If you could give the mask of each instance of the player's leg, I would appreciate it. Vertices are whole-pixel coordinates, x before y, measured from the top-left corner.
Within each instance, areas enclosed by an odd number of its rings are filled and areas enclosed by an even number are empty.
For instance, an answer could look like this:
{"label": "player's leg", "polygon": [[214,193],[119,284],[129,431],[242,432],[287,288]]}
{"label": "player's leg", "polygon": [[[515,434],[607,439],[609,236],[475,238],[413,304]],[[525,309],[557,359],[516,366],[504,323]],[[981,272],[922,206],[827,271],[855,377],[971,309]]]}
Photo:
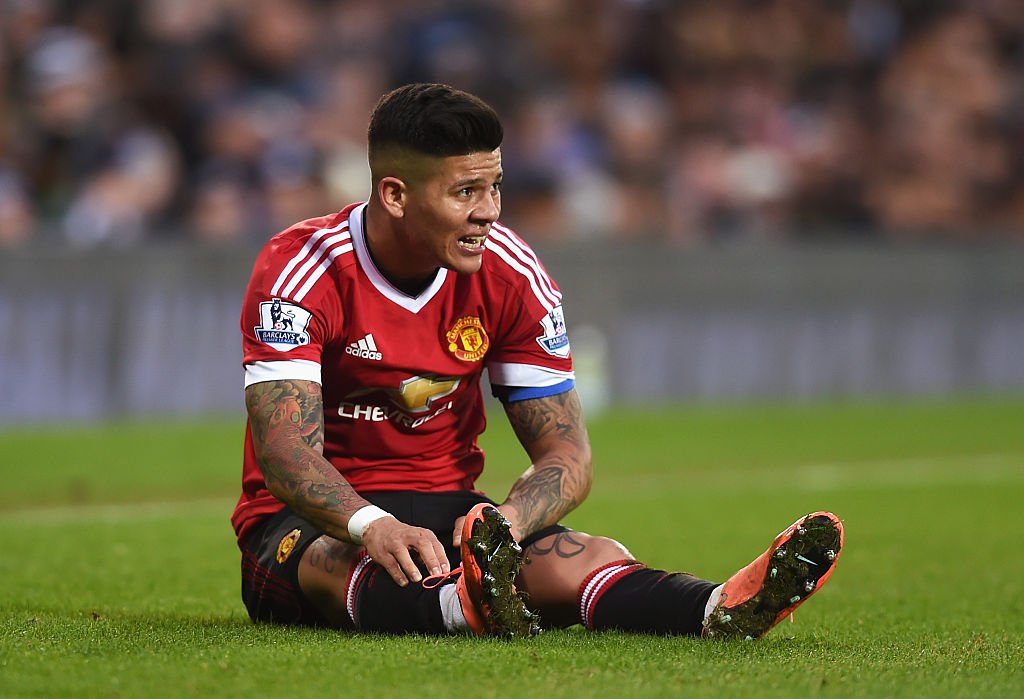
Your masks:
{"label": "player's leg", "polygon": [[389,633],[446,633],[438,590],[427,590],[414,583],[401,588],[383,568],[370,560],[364,549],[328,536],[287,508],[261,522],[242,544],[242,596],[252,620],[285,624],[368,630]]}
{"label": "player's leg", "polygon": [[523,541],[524,552],[519,584],[525,593],[530,607],[538,611],[544,627],[566,627],[580,622],[578,592],[582,583],[590,573],[613,562],[630,562],[634,560],[629,551],[617,541],[559,527],[553,527]]}
{"label": "player's leg", "polygon": [[[308,626],[340,626],[345,624],[334,612],[331,605],[325,605],[322,592],[317,591],[317,586],[326,587],[327,574],[325,570],[315,576],[316,583],[310,587],[311,595],[302,589],[301,579],[310,580],[310,559],[322,551],[319,542],[322,532],[287,508],[266,518],[242,541],[242,597],[251,618],[255,621]],[[318,562],[321,569],[330,568],[333,573],[342,576],[347,574],[349,564],[336,556],[333,563]]]}
{"label": "player's leg", "polygon": [[637,561],[622,544],[612,539],[563,529],[536,539],[527,539],[520,581],[531,607],[538,610],[544,626],[568,626],[579,622],[593,630],[618,629],[637,632],[699,635],[707,602],[716,584],[685,573],[675,573],[652,569]]}
{"label": "player's leg", "polygon": [[813,594],[830,577],[843,545],[843,528],[839,519],[830,513],[820,512],[805,516],[783,531],[763,554],[720,586],[692,575],[652,569],[634,560],[617,541],[566,530],[527,542],[520,583],[532,607],[539,610],[544,624],[560,626],[580,622],[592,630],[613,629],[650,633],[759,638]]}
{"label": "player's leg", "polygon": [[[446,576],[441,584],[430,586],[415,584],[399,586],[382,567],[372,561],[363,548],[329,537],[287,507],[262,521],[242,544],[242,596],[252,619],[258,621],[393,633],[434,634],[468,632],[517,636],[533,634],[532,619],[516,592],[513,582],[520,566],[518,552],[508,556],[510,545],[517,546],[503,518],[503,528],[488,520],[467,529],[466,540],[473,539],[479,559],[473,566],[475,588],[467,589],[464,576]],[[450,543],[450,522],[483,497],[473,492],[429,498],[417,493],[392,493],[371,498],[404,520],[442,532]],[[525,625],[509,614],[516,605],[528,618]],[[449,562],[458,563],[458,550],[451,550]],[[480,583],[485,579],[490,581],[485,592]],[[492,612],[501,606],[501,616]]]}
{"label": "player's leg", "polygon": [[349,597],[353,583],[354,568],[360,553],[359,547],[322,534],[306,548],[301,557],[297,573],[298,584],[303,594],[331,625],[337,628],[350,629],[354,627],[349,608]]}

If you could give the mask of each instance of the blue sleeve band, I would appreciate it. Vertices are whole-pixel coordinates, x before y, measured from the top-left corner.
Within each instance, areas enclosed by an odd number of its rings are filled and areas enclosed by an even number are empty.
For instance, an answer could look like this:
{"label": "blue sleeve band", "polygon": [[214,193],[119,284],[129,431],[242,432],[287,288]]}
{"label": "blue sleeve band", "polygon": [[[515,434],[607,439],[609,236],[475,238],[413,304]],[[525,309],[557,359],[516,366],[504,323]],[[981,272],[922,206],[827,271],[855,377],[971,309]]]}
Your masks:
{"label": "blue sleeve band", "polygon": [[574,388],[575,384],[574,379],[568,379],[553,385],[542,387],[525,387],[519,388],[515,387],[497,386],[492,387],[492,394],[504,403],[511,403],[531,399],[547,397],[564,393]]}

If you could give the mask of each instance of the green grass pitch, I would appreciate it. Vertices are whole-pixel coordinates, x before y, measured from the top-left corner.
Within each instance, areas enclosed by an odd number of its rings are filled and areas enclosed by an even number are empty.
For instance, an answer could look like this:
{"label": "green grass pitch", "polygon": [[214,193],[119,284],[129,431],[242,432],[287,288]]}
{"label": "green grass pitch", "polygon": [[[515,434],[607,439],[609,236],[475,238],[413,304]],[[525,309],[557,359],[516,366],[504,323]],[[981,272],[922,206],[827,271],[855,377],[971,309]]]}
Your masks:
{"label": "green grass pitch", "polygon": [[[613,535],[649,564],[722,579],[760,553],[777,532],[808,510],[832,509],[846,521],[847,548],[830,583],[788,622],[757,643],[586,633],[578,627],[517,643],[468,638],[395,638],[252,625],[239,600],[238,554],[228,520],[237,488],[242,427],[239,419],[61,428],[8,428],[0,432],[0,697],[294,697],[835,696],[1020,697],[1024,689],[1024,399],[928,403],[710,407],[615,412],[590,420],[597,476],[591,497],[566,523],[589,532]],[[494,414],[484,441],[490,465],[482,486],[499,499],[525,465],[501,414]]]}

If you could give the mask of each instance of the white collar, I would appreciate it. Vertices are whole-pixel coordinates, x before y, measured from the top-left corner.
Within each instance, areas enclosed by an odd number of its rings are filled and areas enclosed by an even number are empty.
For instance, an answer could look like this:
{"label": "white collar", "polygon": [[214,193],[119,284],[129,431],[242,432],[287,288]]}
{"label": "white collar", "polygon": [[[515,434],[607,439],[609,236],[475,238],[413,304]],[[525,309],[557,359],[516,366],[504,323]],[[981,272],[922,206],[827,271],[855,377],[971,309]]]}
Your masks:
{"label": "white collar", "polygon": [[448,269],[439,268],[432,283],[418,295],[410,296],[398,289],[383,275],[374,262],[368,248],[364,226],[364,213],[368,204],[364,203],[351,210],[349,217],[349,227],[358,262],[375,288],[383,295],[394,303],[413,313],[418,313],[441,289],[448,275]]}

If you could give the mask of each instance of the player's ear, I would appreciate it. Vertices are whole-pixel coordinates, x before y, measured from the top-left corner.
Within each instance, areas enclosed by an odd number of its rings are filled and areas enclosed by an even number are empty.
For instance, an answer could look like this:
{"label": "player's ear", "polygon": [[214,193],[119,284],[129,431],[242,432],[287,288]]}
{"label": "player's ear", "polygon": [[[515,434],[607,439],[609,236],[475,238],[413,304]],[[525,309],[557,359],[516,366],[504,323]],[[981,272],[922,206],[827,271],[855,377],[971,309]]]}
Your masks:
{"label": "player's ear", "polygon": [[401,180],[395,177],[382,177],[377,184],[377,195],[384,209],[391,215],[396,218],[403,218],[407,201],[408,189],[405,183]]}

